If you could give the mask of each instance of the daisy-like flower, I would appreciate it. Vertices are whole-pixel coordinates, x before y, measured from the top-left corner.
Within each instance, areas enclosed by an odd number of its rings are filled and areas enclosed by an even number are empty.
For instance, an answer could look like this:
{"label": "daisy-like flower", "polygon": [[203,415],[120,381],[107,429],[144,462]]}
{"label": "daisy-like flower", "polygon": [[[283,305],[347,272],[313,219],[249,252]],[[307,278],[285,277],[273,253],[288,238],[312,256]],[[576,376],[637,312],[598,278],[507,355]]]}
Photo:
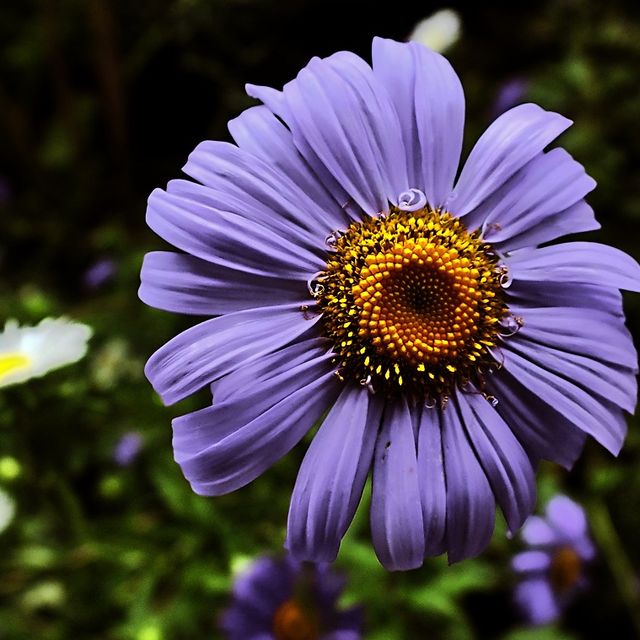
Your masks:
{"label": "daisy-like flower", "polygon": [[239,575],[234,584],[232,604],[222,617],[221,625],[225,640],[357,640],[361,638],[362,612],[358,606],[343,611],[337,608],[337,601],[345,586],[345,579],[326,566],[300,562],[288,556],[278,559],[264,556],[258,559],[245,571]]}
{"label": "daisy-like flower", "polygon": [[460,81],[446,59],[418,44],[374,39],[372,67],[348,51],[312,61],[282,91],[250,85],[247,92],[262,101],[228,124],[236,143],[202,142],[190,156],[184,170],[201,184],[178,179],[150,194],[147,215],[149,227],[184,253],[154,252],[144,258],[140,296],[148,304],[168,311],[214,316],[172,339],[148,360],[146,374],[166,404],[174,403],[213,382],[213,405],[173,420],[175,458],[197,494],[218,496],[248,484],[294,447],[317,421],[322,423],[305,456],[292,494],[286,545],[298,559],[333,561],[372,468],[371,531],[378,558],[389,570],[418,567],[426,556],[447,552],[452,562],[480,553],[492,536],[497,502],[512,533],[522,525],[535,503],[534,465],[544,457],[570,468],[589,433],[615,454],[621,447],[627,430],[623,410],[633,411],[636,400],[636,355],[625,325],[619,288],[640,289],[640,268],[632,258],[609,246],[584,241],[547,245],[562,235],[599,228],[584,198],[596,184],[564,149],[544,150],[571,122],[534,104],[519,105],[499,117],[480,138],[456,179],[462,144],[465,102]]}
{"label": "daisy-like flower", "polygon": [[78,361],[86,354],[88,341],[92,334],[91,328],[86,325],[61,318],[56,319],[46,318],[34,327],[20,327],[15,320],[6,321],[4,331],[0,332],[0,387],[24,382],[32,378],[40,377],[53,370]]}
{"label": "daisy-like flower", "polygon": [[516,555],[512,562],[513,569],[520,575],[515,591],[515,601],[525,618],[533,625],[547,624],[557,619],[564,607],[568,605],[580,588],[585,586],[584,565],[594,557],[595,550],[590,538],[585,513],[581,506],[565,496],[559,494],[547,504],[545,517],[531,516],[522,528],[522,539],[531,548]]}

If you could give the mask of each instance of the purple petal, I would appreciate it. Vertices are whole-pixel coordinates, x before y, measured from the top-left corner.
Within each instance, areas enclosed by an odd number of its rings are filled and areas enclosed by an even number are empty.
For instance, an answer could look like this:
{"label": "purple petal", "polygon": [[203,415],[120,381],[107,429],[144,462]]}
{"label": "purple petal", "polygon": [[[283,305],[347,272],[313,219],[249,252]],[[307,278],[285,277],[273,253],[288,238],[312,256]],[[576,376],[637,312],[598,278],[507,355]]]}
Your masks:
{"label": "purple petal", "polygon": [[340,205],[345,202],[346,196],[343,192],[334,197],[334,192],[327,188],[295,146],[291,132],[281,122],[267,107],[260,105],[246,110],[239,116],[228,123],[228,128],[239,147],[268,163],[280,173],[287,176],[312,200],[323,213],[323,220],[316,221],[320,230],[324,229],[327,234],[331,231],[344,228],[350,221],[344,210]]}
{"label": "purple petal", "polygon": [[566,496],[562,495],[558,495],[550,500],[546,507],[546,516],[550,525],[554,527],[560,536],[567,540],[579,539],[587,534],[587,521],[584,509],[578,504]]}
{"label": "purple petal", "polygon": [[371,463],[382,411],[382,404],[361,387],[345,386],[314,438],[301,465],[292,495],[287,528],[287,548],[296,558],[318,562],[330,562],[335,559],[342,539],[353,518],[361,496]]}
{"label": "purple petal", "polygon": [[[197,199],[210,203],[213,207],[238,214],[260,224],[269,226],[286,237],[296,236],[310,246],[322,246],[323,239],[333,229],[326,211],[286,173],[274,167],[272,163],[228,143],[205,140],[190,155],[184,171],[204,184],[204,187],[187,181],[176,181],[183,191],[189,184],[191,193]],[[331,209],[338,207],[334,202]]]}
{"label": "purple petal", "polygon": [[557,534],[549,525],[546,520],[538,516],[531,516],[525,523],[521,531],[522,538],[528,545],[536,547],[549,547],[557,544],[558,540]]}
{"label": "purple petal", "polygon": [[487,390],[499,401],[496,410],[510,427],[527,452],[532,461],[536,462],[541,459],[551,460],[569,469],[572,467],[582,450],[586,437],[584,433],[555,409],[542,401],[508,372],[503,369],[487,379]]}
{"label": "purple petal", "polygon": [[596,221],[593,210],[586,202],[582,200],[564,210],[543,219],[534,224],[517,235],[502,243],[497,243],[496,247],[501,251],[512,251],[519,248],[536,246],[569,234],[589,231],[599,229],[601,225]]}
{"label": "purple petal", "polygon": [[381,563],[389,570],[405,570],[418,567],[423,563],[425,549],[424,530],[418,476],[415,441],[410,413],[404,398],[387,404],[384,415],[374,457],[371,512],[371,528],[374,547]]}
{"label": "purple petal", "polygon": [[173,404],[228,373],[242,364],[274,351],[293,340],[312,327],[320,316],[315,316],[307,320],[296,305],[283,305],[274,307],[265,307],[240,311],[205,321],[177,335],[152,355],[145,366],[145,373],[165,404]]}
{"label": "purple petal", "polygon": [[552,141],[570,125],[571,121],[558,114],[546,111],[534,104],[522,104],[508,111],[495,120],[477,142],[463,168],[455,188],[445,207],[460,217],[470,213],[529,161],[536,156]]}
{"label": "purple petal", "polygon": [[446,527],[446,487],[442,443],[442,437],[439,410],[423,408],[418,423],[418,452],[417,456],[419,484],[425,533],[425,555],[430,556],[441,555],[446,549],[445,533]]}
{"label": "purple petal", "polygon": [[550,623],[557,619],[560,614],[558,603],[553,593],[547,578],[531,578],[523,581],[516,586],[514,598],[517,605],[528,622],[534,625],[542,625]]}
{"label": "purple petal", "polygon": [[501,507],[511,532],[515,532],[531,513],[535,504],[536,494],[534,471],[524,450],[507,425],[487,400],[478,393],[458,393],[457,399],[463,422],[472,445],[490,483],[497,501]]}
{"label": "purple petal", "polygon": [[495,499],[485,473],[481,467],[466,435],[462,417],[459,412],[457,399],[453,398],[442,412],[443,445],[447,491],[447,521],[446,534],[449,563],[453,563],[478,554],[487,546],[492,535],[495,523]]}
{"label": "purple petal", "polygon": [[529,573],[544,572],[550,567],[551,561],[549,553],[539,550],[532,550],[530,551],[526,551],[516,554],[511,561],[511,565],[514,571],[518,573]]}
{"label": "purple petal", "polygon": [[510,305],[511,312],[524,318],[524,324],[517,336],[537,343],[572,353],[586,356],[599,361],[637,371],[637,357],[631,335],[620,318],[619,322],[608,313],[594,309],[581,309],[567,307],[520,308],[516,305]]}
{"label": "purple petal", "polygon": [[620,250],[602,244],[587,242],[571,242],[534,249],[518,251],[507,258],[506,263],[514,280],[566,282],[583,283],[636,291],[640,291],[640,267],[634,259]]}
{"label": "purple petal", "polygon": [[322,60],[315,58],[298,74],[298,78],[284,87],[287,115],[286,123],[293,133],[294,141],[305,157],[307,147],[313,151],[314,157],[309,159],[312,165],[317,157],[352,199],[367,213],[372,215],[388,209],[388,202],[396,202],[397,196],[408,188],[405,158],[398,118],[385,89],[380,85],[367,64],[355,55],[347,52],[340,52]]}
{"label": "purple petal", "polygon": [[[554,348],[529,339],[524,329],[509,341],[509,348],[517,352],[529,361],[538,365],[545,370],[569,380],[572,384],[613,403],[629,412],[633,412],[636,404],[637,386],[635,374],[637,370],[614,366],[573,352],[566,348]],[[604,333],[600,347],[603,351],[608,346],[605,341],[608,336]],[[594,344],[593,350],[598,350]]]}
{"label": "purple petal", "polygon": [[573,307],[581,310],[585,315],[593,310],[624,320],[624,314],[622,304],[622,296],[619,290],[608,287],[597,286],[584,283],[553,282],[549,281],[542,282],[515,280],[511,284],[507,291],[509,308],[515,305],[523,307]]}
{"label": "purple petal", "polygon": [[142,301],[153,307],[178,313],[213,316],[236,312],[246,309],[272,305],[275,300],[283,304],[294,303],[300,305],[309,301],[306,286],[303,282],[260,276],[213,264],[186,254],[159,251],[147,253],[142,266],[139,296]]}
{"label": "purple petal", "polygon": [[439,208],[450,194],[460,159],[463,133],[465,103],[463,89],[458,77],[448,61],[442,56],[416,43],[399,43],[387,39],[373,38],[373,69],[376,76],[386,88],[398,114],[401,126],[403,143],[406,150],[409,186],[423,190],[432,208]]}
{"label": "purple petal", "polygon": [[[583,199],[596,185],[595,181],[586,174],[583,166],[578,163],[563,149],[554,149],[549,152],[539,154],[515,174],[499,189],[465,217],[467,228],[472,229],[482,225],[484,238],[493,245],[499,244],[504,252],[524,245],[513,241],[522,233],[539,224],[545,224],[549,218],[571,207]],[[574,233],[598,227],[591,212],[585,219],[585,228],[575,228]]]}
{"label": "purple petal", "polygon": [[[220,417],[219,423],[212,426],[213,431],[207,429],[190,431],[174,429],[174,448],[187,454],[192,451],[206,448],[212,441],[211,433],[214,433],[216,441],[233,432],[241,425],[249,423],[279,402],[288,394],[292,393],[309,384],[331,370],[332,353],[327,349],[324,340],[316,338],[295,343],[270,354],[246,363],[214,385],[215,391],[213,405],[198,412],[204,415],[211,413]],[[224,425],[229,425],[229,433],[223,432]],[[218,389],[226,383],[226,389]]]}
{"label": "purple petal", "polygon": [[606,448],[616,456],[619,451],[625,438],[627,426],[622,413],[612,404],[604,400],[594,398],[590,391],[586,391],[569,381],[522,356],[511,348],[512,340],[503,347],[504,367],[520,382],[543,401],[562,414],[586,433],[592,436]]}
{"label": "purple petal", "polygon": [[[149,198],[147,213],[147,223],[157,234],[179,249],[209,262],[257,274],[306,281],[310,275],[324,268],[326,263],[321,258],[266,227],[235,214],[213,208],[184,194],[171,193],[156,189]],[[171,184],[173,191],[177,188],[177,181]]]}
{"label": "purple petal", "polygon": [[202,495],[218,495],[231,492],[251,482],[293,448],[335,399],[340,389],[327,356],[315,358],[304,365],[289,369],[284,365],[268,382],[246,388],[241,397],[177,418],[173,421],[175,458],[195,492]]}
{"label": "purple petal", "polygon": [[[298,341],[272,353],[250,361],[213,383],[212,387],[213,399],[215,403],[220,403],[241,398],[245,392],[246,388],[259,385],[272,379],[277,371],[281,372],[296,367],[322,355],[329,356],[332,343],[327,338],[319,337],[313,337]],[[281,367],[286,367],[281,371]]]}

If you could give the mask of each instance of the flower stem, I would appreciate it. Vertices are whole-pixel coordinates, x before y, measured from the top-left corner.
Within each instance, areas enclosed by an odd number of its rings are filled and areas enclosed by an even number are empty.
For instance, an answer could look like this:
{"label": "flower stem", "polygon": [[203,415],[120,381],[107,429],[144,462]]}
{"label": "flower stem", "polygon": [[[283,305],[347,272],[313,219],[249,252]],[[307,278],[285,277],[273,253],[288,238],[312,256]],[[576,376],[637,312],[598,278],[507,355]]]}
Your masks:
{"label": "flower stem", "polygon": [[592,500],[588,505],[589,519],[592,531],[598,545],[606,559],[610,570],[629,615],[639,637],[640,637],[640,596],[637,585],[637,580],[634,569],[625,552],[606,505],[600,500]]}

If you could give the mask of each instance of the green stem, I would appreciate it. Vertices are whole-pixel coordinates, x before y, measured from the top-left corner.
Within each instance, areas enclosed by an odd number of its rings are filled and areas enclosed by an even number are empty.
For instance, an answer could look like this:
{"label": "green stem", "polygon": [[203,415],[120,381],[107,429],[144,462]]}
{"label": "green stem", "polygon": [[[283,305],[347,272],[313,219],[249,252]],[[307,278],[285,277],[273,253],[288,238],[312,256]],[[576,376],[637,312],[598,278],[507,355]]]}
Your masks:
{"label": "green stem", "polygon": [[638,592],[636,575],[633,567],[625,551],[606,506],[601,500],[593,500],[588,504],[589,519],[592,531],[598,546],[604,555],[626,608],[638,635],[640,638],[640,596]]}

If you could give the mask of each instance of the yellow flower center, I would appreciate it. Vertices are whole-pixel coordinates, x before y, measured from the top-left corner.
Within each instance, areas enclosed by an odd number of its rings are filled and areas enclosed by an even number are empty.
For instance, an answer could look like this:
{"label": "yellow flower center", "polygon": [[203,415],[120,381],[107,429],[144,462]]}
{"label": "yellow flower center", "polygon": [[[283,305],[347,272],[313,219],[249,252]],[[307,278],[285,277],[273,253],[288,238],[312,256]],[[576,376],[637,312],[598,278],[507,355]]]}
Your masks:
{"label": "yellow flower center", "polygon": [[566,591],[576,585],[582,573],[582,560],[575,550],[569,546],[563,546],[556,550],[552,558],[550,569],[550,581],[553,588],[556,592],[561,593]]}
{"label": "yellow flower center", "polygon": [[323,315],[324,333],[333,340],[341,377],[355,378],[375,392],[381,389],[388,393],[402,392],[425,400],[443,400],[456,385],[463,386],[469,381],[480,383],[481,373],[495,363],[489,351],[495,345],[501,322],[507,311],[503,298],[501,282],[507,271],[498,264],[498,258],[476,233],[469,233],[460,220],[447,213],[426,208],[410,212],[391,207],[390,214],[351,224],[345,233],[334,239],[333,250],[326,271],[318,276],[314,290]]}
{"label": "yellow flower center", "polygon": [[319,637],[317,625],[313,619],[300,605],[297,601],[292,599],[284,602],[276,611],[273,618],[273,630],[276,640],[318,640]]}
{"label": "yellow flower center", "polygon": [[12,354],[4,354],[0,355],[0,380],[10,374],[21,369],[26,368],[30,365],[30,359],[25,355],[18,353]]}

